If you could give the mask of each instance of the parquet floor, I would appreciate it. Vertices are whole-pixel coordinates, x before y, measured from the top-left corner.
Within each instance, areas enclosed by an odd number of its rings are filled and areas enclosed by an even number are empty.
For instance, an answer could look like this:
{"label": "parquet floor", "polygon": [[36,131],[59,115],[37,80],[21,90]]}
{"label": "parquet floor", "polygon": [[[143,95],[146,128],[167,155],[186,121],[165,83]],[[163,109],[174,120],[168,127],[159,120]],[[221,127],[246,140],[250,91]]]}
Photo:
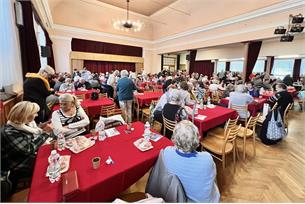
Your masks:
{"label": "parquet floor", "polygon": [[[257,141],[256,157],[252,158],[252,144],[250,140],[247,144],[247,157],[245,161],[242,160],[242,140],[238,141],[240,158],[237,162],[236,169],[234,173],[232,163],[229,157],[227,168],[223,172],[220,162],[216,161],[217,169],[217,180],[221,195],[221,202],[305,202],[305,116],[305,112],[295,111],[291,111],[289,121],[289,132],[287,138],[280,143],[274,146],[266,146]],[[136,192],[144,192],[148,175],[147,173],[144,177],[123,193]],[[26,200],[28,189],[12,197],[11,202],[21,202]]]}
{"label": "parquet floor", "polygon": [[[234,172],[231,158],[228,159],[228,167],[222,172],[222,167],[220,162],[216,161],[217,169],[217,180],[221,195],[221,202],[305,202],[305,116],[305,112],[295,111],[290,111],[289,122],[289,130],[287,138],[277,145],[271,146],[267,146],[257,141],[256,146],[256,156],[254,159],[251,152],[253,152],[251,140],[247,143],[247,157],[245,161],[242,160],[242,141],[238,139],[238,146],[240,158],[237,161],[235,174]],[[144,192],[148,174],[146,174],[142,179],[128,189],[126,192],[134,192],[139,191]]]}

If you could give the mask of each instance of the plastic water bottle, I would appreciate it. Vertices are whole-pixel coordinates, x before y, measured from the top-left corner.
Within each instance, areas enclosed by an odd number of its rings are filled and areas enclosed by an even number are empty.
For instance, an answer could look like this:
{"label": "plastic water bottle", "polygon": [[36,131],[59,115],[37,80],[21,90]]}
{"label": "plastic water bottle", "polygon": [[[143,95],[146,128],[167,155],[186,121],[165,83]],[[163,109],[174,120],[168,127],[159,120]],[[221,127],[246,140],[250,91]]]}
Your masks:
{"label": "plastic water bottle", "polygon": [[58,154],[56,150],[52,150],[50,155],[48,159],[49,160],[48,173],[49,179],[51,183],[54,183],[55,181],[59,181],[61,175],[60,171],[61,169],[59,159],[60,159],[60,155]]}
{"label": "plastic water bottle", "polygon": [[211,98],[209,96],[207,99],[207,104],[208,106],[211,105]]}
{"label": "plastic water bottle", "polygon": [[58,146],[58,150],[61,151],[65,149],[65,138],[63,133],[60,133],[58,136],[57,140]]}
{"label": "plastic water bottle", "polygon": [[100,141],[104,141],[106,138],[106,134],[104,130],[99,130],[98,133],[99,137],[98,135],[98,140]]}
{"label": "plastic water bottle", "polygon": [[151,140],[150,139],[150,132],[151,134],[150,129],[150,124],[148,121],[145,123],[144,130],[144,139],[147,141]]}
{"label": "plastic water bottle", "polygon": [[203,100],[201,100],[200,103],[200,109],[203,109],[204,107]]}

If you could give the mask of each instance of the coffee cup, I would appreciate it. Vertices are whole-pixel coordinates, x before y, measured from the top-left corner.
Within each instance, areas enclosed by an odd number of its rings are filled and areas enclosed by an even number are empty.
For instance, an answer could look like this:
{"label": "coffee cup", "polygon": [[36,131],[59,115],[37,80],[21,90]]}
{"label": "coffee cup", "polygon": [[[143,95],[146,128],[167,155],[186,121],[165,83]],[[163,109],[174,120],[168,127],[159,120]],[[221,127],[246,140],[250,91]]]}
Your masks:
{"label": "coffee cup", "polygon": [[94,157],[92,160],[93,169],[98,169],[100,165],[100,162],[101,158],[99,157]]}

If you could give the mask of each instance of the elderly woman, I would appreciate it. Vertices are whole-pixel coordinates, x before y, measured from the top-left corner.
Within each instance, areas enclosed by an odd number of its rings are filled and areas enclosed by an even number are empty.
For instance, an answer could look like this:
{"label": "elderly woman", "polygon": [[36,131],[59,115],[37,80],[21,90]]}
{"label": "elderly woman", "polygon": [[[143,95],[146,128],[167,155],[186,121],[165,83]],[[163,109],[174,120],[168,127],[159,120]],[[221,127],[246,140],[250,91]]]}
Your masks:
{"label": "elderly woman", "polygon": [[126,70],[122,70],[121,73],[121,77],[118,81],[116,90],[117,92],[120,108],[121,108],[124,114],[126,122],[129,123],[132,121],[132,105],[133,95],[133,91],[137,90],[137,89],[133,81],[129,78],[128,77],[128,71]]}
{"label": "elderly woman", "polygon": [[180,84],[180,90],[181,104],[182,106],[189,105],[193,105],[196,101],[191,99],[191,96],[189,92],[189,86],[187,82],[186,81],[182,81]]}
{"label": "elderly woman", "polygon": [[183,120],[177,124],[173,132],[172,140],[176,147],[167,147],[164,151],[163,158],[164,156],[164,164],[167,169],[170,173],[175,174],[179,179],[184,189],[189,202],[197,202],[204,203],[215,202],[219,202],[220,196],[218,188],[215,182],[216,178],[216,168],[212,156],[207,152],[197,152],[196,149],[199,145],[199,134],[198,129],[191,121]]}
{"label": "elderly woman", "polygon": [[[247,88],[243,85],[241,84],[236,86],[235,92],[231,92],[229,95],[229,107],[231,107],[231,105],[236,105],[243,106],[253,102],[254,100],[252,96],[247,93],[245,93],[246,89]],[[247,112],[240,111],[238,112],[240,117],[244,119],[249,117],[250,115],[250,114],[247,110]]]}
{"label": "elderly woman", "polygon": [[[36,126],[34,119],[37,116],[40,109],[38,104],[27,101],[23,101],[16,104],[10,111],[8,115],[8,122],[1,130],[1,178],[8,176],[9,179],[12,183],[12,194],[15,191],[18,181],[23,178],[28,178],[32,176],[34,162],[36,156],[36,152],[41,145],[46,141],[49,136],[49,133],[53,130],[49,124],[45,125],[42,129]],[[10,172],[9,177],[8,172]]]}
{"label": "elderly woman", "polygon": [[59,91],[66,92],[70,92],[75,91],[75,88],[73,82],[72,84],[72,79],[70,78],[66,78],[65,81],[65,83],[61,84],[60,89],[59,87]]}
{"label": "elderly woman", "polygon": [[56,111],[53,112],[52,117],[52,122],[54,130],[55,135],[57,135],[61,133],[66,134],[68,134],[79,129],[86,127],[90,122],[88,117],[83,109],[80,105],[76,97],[70,94],[64,94],[59,97],[59,99],[60,109]]}

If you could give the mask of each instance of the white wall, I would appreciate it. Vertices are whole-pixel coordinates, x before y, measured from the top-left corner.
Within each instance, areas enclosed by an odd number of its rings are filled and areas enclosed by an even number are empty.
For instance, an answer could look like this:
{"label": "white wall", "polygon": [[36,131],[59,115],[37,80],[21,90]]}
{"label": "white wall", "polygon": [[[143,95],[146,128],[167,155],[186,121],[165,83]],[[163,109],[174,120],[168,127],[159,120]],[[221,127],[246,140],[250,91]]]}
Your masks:
{"label": "white wall", "polygon": [[240,58],[244,57],[244,45],[240,43],[237,44],[224,46],[221,46],[210,48],[201,49],[197,50],[196,59],[194,60],[198,61],[203,60],[224,59],[229,59]]}
{"label": "white wall", "polygon": [[50,36],[51,39],[53,43],[53,49],[54,59],[56,70],[56,72],[71,72],[70,58],[71,46],[71,42],[72,38],[64,37],[58,37]]}

